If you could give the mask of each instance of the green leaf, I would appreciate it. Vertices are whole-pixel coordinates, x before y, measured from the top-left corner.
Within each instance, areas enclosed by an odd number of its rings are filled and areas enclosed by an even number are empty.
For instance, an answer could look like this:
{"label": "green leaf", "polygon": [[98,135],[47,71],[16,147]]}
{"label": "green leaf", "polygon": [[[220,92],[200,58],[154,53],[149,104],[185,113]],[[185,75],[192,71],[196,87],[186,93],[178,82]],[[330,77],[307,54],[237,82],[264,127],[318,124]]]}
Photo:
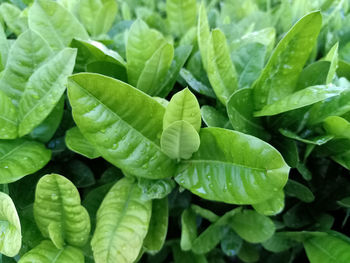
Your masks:
{"label": "green leaf", "polygon": [[349,262],[350,258],[350,242],[348,238],[337,233],[337,235],[323,233],[323,235],[316,235],[311,237],[303,242],[306,252],[307,256],[311,263],[328,263],[330,262],[345,263]]}
{"label": "green leaf", "polygon": [[202,60],[203,66],[206,70],[207,69],[208,61],[208,57],[207,59],[210,37],[210,31],[207,13],[204,2],[200,3],[198,19],[197,30],[197,35],[198,45],[200,52]]}
{"label": "green leaf", "polygon": [[0,140],[0,184],[8,183],[16,181],[25,176],[33,173],[37,171],[46,165],[49,161],[51,157],[51,151],[45,148],[43,144],[37,142],[20,139],[15,140]]}
{"label": "green leaf", "polygon": [[[0,22],[0,72],[4,69],[6,64],[9,50],[10,46],[7,39],[6,35],[3,28],[2,24]],[[1,13],[1,6],[0,8],[0,15]]]}
{"label": "green leaf", "polygon": [[34,215],[37,225],[44,237],[50,238],[57,248],[62,249],[65,242],[70,245],[81,247],[85,245],[89,237],[90,229],[90,218],[85,208],[80,203],[80,195],[74,184],[64,177],[57,174],[49,174],[41,178],[38,183],[36,188],[34,206]]}
{"label": "green leaf", "polygon": [[[87,140],[94,145],[103,158],[133,175],[153,179],[158,179],[172,176],[175,168],[175,162],[165,155],[160,148],[160,138],[162,130],[162,122],[165,109],[151,97],[123,82],[96,74],[85,73],[75,75],[69,78],[68,89],[68,94],[72,107],[74,119],[80,131]],[[128,105],[134,105],[132,108]]]}
{"label": "green leaf", "polygon": [[210,39],[209,38],[210,43],[207,50],[207,71],[209,80],[218,99],[225,105],[230,97],[237,88],[238,87],[237,74],[234,66],[231,60],[230,54],[224,33],[219,29],[214,29],[211,34]]}
{"label": "green leaf", "polygon": [[99,153],[93,145],[87,141],[80,131],[78,127],[73,127],[66,132],[65,142],[68,148],[72,151],[82,155],[88,158],[92,159],[100,157]]}
{"label": "green leaf", "polygon": [[297,244],[298,243],[288,237],[284,232],[277,232],[269,239],[262,243],[262,246],[267,250],[276,253],[278,253],[286,250],[289,249]]}
{"label": "green leaf", "polygon": [[51,140],[60,124],[63,117],[65,101],[65,95],[63,95],[58,102],[54,108],[51,112],[42,123],[38,125],[29,135],[31,139],[37,140],[41,142],[46,143]]}
{"label": "green leaf", "polygon": [[346,139],[350,139],[350,123],[345,119],[341,117],[337,116],[330,116],[325,119],[323,123],[323,126],[327,133],[328,134],[334,136],[335,138],[342,139],[342,138]]}
{"label": "green leaf", "polygon": [[262,126],[261,120],[253,116],[254,111],[253,98],[253,94],[252,89],[241,89],[232,94],[227,103],[227,112],[232,126],[235,130],[255,136],[262,138],[268,138],[269,136]]}
{"label": "green leaf", "polygon": [[244,242],[238,254],[238,258],[244,262],[246,263],[250,263],[257,262],[259,259],[259,252],[257,248],[257,247],[252,244]]}
{"label": "green leaf", "polygon": [[180,244],[181,248],[183,251],[187,251],[191,249],[194,240],[196,239],[197,235],[197,230],[196,215],[192,209],[186,209],[182,212],[181,217],[181,239]]}
{"label": "green leaf", "polygon": [[169,214],[168,205],[168,197],[161,199],[156,199],[152,201],[152,213],[150,221],[149,226],[148,232],[145,238],[143,245],[146,249],[148,253],[154,254],[161,250],[164,244],[168,229],[168,212]]}
{"label": "green leaf", "polygon": [[54,244],[50,241],[46,240],[43,241],[37,246],[25,254],[19,261],[19,263],[27,263],[40,262],[47,263],[51,262],[60,263],[72,262],[79,263],[84,263],[84,256],[81,250],[72,246],[66,246],[61,249],[56,248]]}
{"label": "green leaf", "polygon": [[172,179],[168,178],[163,179],[153,180],[142,178],[138,178],[138,186],[141,188],[142,192],[142,198],[145,200],[158,199],[162,199],[169,195],[174,188],[176,184],[175,183]]}
{"label": "green leaf", "polygon": [[295,197],[304,202],[309,203],[314,201],[315,197],[309,188],[308,188],[302,184],[296,181],[289,179],[285,187],[285,191],[286,195],[293,197]]}
{"label": "green leaf", "polygon": [[345,208],[350,208],[350,197],[347,197],[342,199],[338,201],[337,200],[337,204]]}
{"label": "green leaf", "polygon": [[345,90],[345,88],[336,86],[332,84],[324,85],[312,86],[296,92],[290,95],[288,95],[273,103],[265,106],[259,111],[255,112],[254,115],[258,117],[263,116],[269,116],[274,115],[307,106],[334,96],[338,95]]}
{"label": "green leaf", "polygon": [[52,54],[52,52],[46,41],[33,31],[29,30],[20,35],[12,46],[9,53],[6,67],[0,78],[0,88],[6,95],[10,97],[14,105],[17,107],[26,87],[28,81],[35,71],[39,69]]}
{"label": "green leaf", "polygon": [[205,128],[200,131],[201,145],[198,151],[193,156],[191,160],[182,161],[175,179],[180,185],[203,198],[233,204],[250,204],[259,203],[264,201],[271,197],[285,186],[288,176],[289,168],[278,151],[268,144],[257,138],[234,131],[227,130],[219,128]]}
{"label": "green leaf", "polygon": [[297,90],[301,90],[303,89],[311,86],[322,85],[326,84],[327,75],[328,75],[330,68],[330,63],[331,62],[322,60],[311,64],[304,68],[303,70],[300,74],[299,79],[297,85]]}
{"label": "green leaf", "polygon": [[141,73],[138,79],[136,87],[142,91],[152,96],[160,94],[161,85],[164,80],[171,65],[172,60],[174,55],[174,50],[173,45],[169,43],[165,43],[165,44],[156,50],[150,58],[146,61]]}
{"label": "green leaf", "polygon": [[321,13],[318,11],[307,14],[302,18],[292,27],[278,44],[259,78],[254,85],[254,91],[253,95],[254,99],[254,103],[257,110],[261,110],[266,105],[271,104],[291,94],[295,91],[299,75],[314,46],[322,23]]}
{"label": "green leaf", "polygon": [[[132,25],[129,31],[128,36],[126,50],[127,66],[128,80],[130,84],[136,87],[139,79],[144,69],[146,64],[152,57],[157,50],[167,43],[161,33],[154,29],[150,29],[145,22],[138,18]],[[145,48],[144,43],[148,43],[146,50]]]}
{"label": "green leaf", "polygon": [[9,3],[2,3],[0,6],[0,16],[2,17],[6,24],[8,28],[18,36],[19,35],[23,32],[27,30],[28,26],[27,18],[25,14],[16,6]]}
{"label": "green leaf", "polygon": [[188,30],[196,25],[196,13],[197,9],[196,4],[196,0],[166,0],[166,13],[168,22],[171,30],[175,36],[183,36]]}
{"label": "green leaf", "polygon": [[227,116],[226,116],[215,108],[208,105],[205,105],[201,107],[201,112],[202,118],[205,124],[209,127],[217,127],[221,128],[232,129],[232,126]]}
{"label": "green leaf", "polygon": [[242,246],[243,242],[241,238],[231,229],[230,229],[226,234],[221,241],[221,248],[224,254],[231,257],[236,255],[240,250]]}
{"label": "green leaf", "polygon": [[74,67],[76,55],[76,49],[65,48],[52,58],[43,64],[31,76],[26,84],[26,87],[19,103],[19,137],[28,134],[48,116],[60,99],[66,88],[67,77],[72,73]]}
{"label": "green leaf", "polygon": [[88,39],[88,35],[81,23],[67,10],[61,5],[54,1],[40,0],[36,0],[29,10],[28,17],[29,23],[29,27],[34,31],[41,35],[53,49],[58,50],[62,49],[68,46],[71,42],[73,38]]}
{"label": "green leaf", "polygon": [[263,242],[271,238],[275,231],[275,225],[271,219],[252,210],[244,210],[237,213],[232,217],[230,221],[230,225],[238,235],[242,237],[246,241],[252,243],[258,243]]}
{"label": "green leaf", "polygon": [[0,192],[0,253],[9,257],[14,257],[19,251],[21,247],[22,243],[21,231],[21,227],[18,215],[14,204],[11,198],[7,194]]}
{"label": "green leaf", "polygon": [[0,139],[15,139],[17,136],[17,111],[11,100],[4,92],[0,90]]}
{"label": "green leaf", "polygon": [[183,67],[180,71],[180,75],[187,83],[191,88],[200,94],[207,96],[211,98],[216,98],[216,96],[213,90],[200,81],[196,79],[190,71],[184,68]]}
{"label": "green leaf", "polygon": [[174,51],[174,57],[171,65],[163,82],[161,87],[158,92],[158,96],[162,97],[166,97],[173,88],[174,85],[182,67],[183,67],[191,53],[192,49],[192,46],[186,45],[181,45],[183,46],[178,46]]}
{"label": "green leaf", "polygon": [[106,34],[111,27],[114,21],[117,14],[117,2],[112,0],[81,0],[79,6],[79,17],[82,22],[88,31],[92,36],[98,36],[102,34]]}
{"label": "green leaf", "polygon": [[337,42],[330,50],[326,56],[325,59],[326,61],[330,61],[330,66],[329,71],[327,75],[326,84],[327,84],[331,83],[336,73],[336,71],[338,64],[338,49],[339,43]]}
{"label": "green leaf", "polygon": [[255,210],[259,213],[263,215],[270,216],[278,214],[284,209],[285,203],[285,196],[283,191],[279,191],[279,192],[270,198],[260,203],[254,204],[252,205]]}
{"label": "green leaf", "polygon": [[332,135],[322,135],[311,138],[304,138],[291,131],[284,129],[279,129],[280,133],[288,138],[290,138],[307,144],[316,145],[322,145],[333,139],[335,137]]}
{"label": "green leaf", "polygon": [[184,251],[176,244],[175,244],[171,246],[175,263],[186,263],[190,262],[197,263],[208,263],[207,259],[206,259],[205,255],[198,255],[193,253],[189,251]]}
{"label": "green leaf", "polygon": [[141,201],[141,190],[129,178],[125,178],[118,181],[107,194],[100,207],[97,214],[97,225],[91,244],[93,250],[96,263],[128,262],[132,262],[137,258],[138,254],[142,247],[143,241],[147,233],[152,211],[152,201]]}
{"label": "green leaf", "polygon": [[181,121],[176,121],[172,123],[163,131],[160,142],[162,151],[168,156],[173,159],[177,159],[178,160],[183,159],[187,159],[191,158],[192,154],[198,150],[200,144],[200,140],[199,136],[197,132],[191,124],[183,120],[179,120]]}
{"label": "green leaf", "polygon": [[216,214],[209,210],[201,207],[197,205],[192,204],[191,207],[192,210],[197,214],[211,222],[215,222],[220,218]]}
{"label": "green leaf", "polygon": [[181,91],[175,94],[171,99],[167,107],[164,115],[163,124],[163,129],[165,129],[174,122],[183,120],[187,122],[193,126],[196,131],[199,131],[201,126],[201,116],[199,104],[195,95],[187,88],[186,88]]}

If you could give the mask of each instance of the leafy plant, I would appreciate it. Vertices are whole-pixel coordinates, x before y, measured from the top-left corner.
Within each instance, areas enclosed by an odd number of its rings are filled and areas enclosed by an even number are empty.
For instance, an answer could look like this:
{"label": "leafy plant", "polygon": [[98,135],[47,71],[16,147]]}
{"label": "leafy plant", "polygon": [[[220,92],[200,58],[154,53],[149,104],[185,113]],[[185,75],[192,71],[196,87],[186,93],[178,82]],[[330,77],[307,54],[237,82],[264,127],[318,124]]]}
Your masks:
{"label": "leafy plant", "polygon": [[0,262],[94,262],[98,263],[131,262],[277,262],[350,263],[350,243],[347,228],[350,211],[350,182],[348,177],[350,166],[350,46],[349,42],[350,4],[349,0],[294,0],[199,1],[193,0],[88,0],[5,0],[0,3]]}

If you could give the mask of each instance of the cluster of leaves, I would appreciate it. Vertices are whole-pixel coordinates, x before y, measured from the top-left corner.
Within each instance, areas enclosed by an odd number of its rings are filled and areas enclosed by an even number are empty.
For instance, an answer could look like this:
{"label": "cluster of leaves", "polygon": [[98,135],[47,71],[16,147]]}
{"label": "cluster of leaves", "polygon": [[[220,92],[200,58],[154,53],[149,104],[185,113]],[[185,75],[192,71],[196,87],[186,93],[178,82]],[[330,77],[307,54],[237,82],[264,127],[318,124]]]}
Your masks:
{"label": "cluster of leaves", "polygon": [[0,3],[0,262],[58,262],[94,262],[98,263],[127,262],[253,262],[284,263],[308,261],[312,263],[350,263],[350,241],[345,230],[350,210],[350,119],[350,0],[247,0],[243,1],[149,0],[12,0]]}

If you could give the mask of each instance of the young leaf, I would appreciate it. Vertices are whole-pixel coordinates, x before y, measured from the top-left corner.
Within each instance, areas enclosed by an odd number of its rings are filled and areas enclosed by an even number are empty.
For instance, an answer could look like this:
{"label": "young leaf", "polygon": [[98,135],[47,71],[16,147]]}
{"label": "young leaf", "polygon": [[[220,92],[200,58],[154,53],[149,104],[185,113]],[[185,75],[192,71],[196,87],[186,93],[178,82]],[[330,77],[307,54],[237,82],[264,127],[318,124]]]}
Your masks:
{"label": "young leaf", "polygon": [[88,39],[88,35],[81,23],[67,10],[57,2],[49,0],[36,0],[30,8],[28,13],[29,27],[36,32],[42,36],[53,49],[58,50],[65,48],[69,45],[73,38]]}
{"label": "young leaf", "polygon": [[266,105],[271,104],[293,93],[300,73],[313,48],[322,24],[321,12],[317,11],[307,14],[302,18],[292,27],[278,44],[259,78],[254,85],[254,91],[253,95],[254,99],[254,103],[257,110],[261,109]]}
{"label": "young leaf", "polygon": [[0,139],[13,139],[17,138],[17,111],[11,100],[4,92],[0,90]]}
{"label": "young leaf", "polygon": [[168,212],[169,214],[168,205],[168,198],[166,197],[162,199],[156,199],[152,201],[152,213],[149,225],[149,228],[143,244],[144,248],[146,249],[148,253],[155,254],[162,249],[168,230]]}
{"label": "young leaf", "polygon": [[332,233],[326,234],[328,233],[322,233],[322,235],[314,235],[307,239],[303,242],[306,252],[307,256],[311,263],[326,263],[330,262],[345,263],[349,262],[350,258],[350,240],[346,237],[338,233],[334,234]]}
{"label": "young leaf", "polygon": [[183,67],[180,71],[180,75],[187,83],[191,88],[200,94],[207,96],[211,98],[216,98],[216,96],[213,90],[205,84],[195,78],[192,73],[188,70],[184,68]]}
{"label": "young leaf", "polygon": [[[75,75],[69,78],[68,89],[68,94],[72,107],[74,120],[75,120],[79,129],[87,140],[94,145],[102,157],[133,175],[153,179],[169,177],[173,175],[175,167],[175,162],[168,157],[161,151],[159,141],[162,130],[162,122],[165,109],[151,97],[123,82],[96,74],[86,73]],[[134,105],[131,109],[128,105]]]}
{"label": "young leaf", "polygon": [[256,211],[262,215],[271,216],[278,214],[284,209],[285,203],[285,196],[283,191],[282,190],[278,192],[275,195],[268,199],[260,203],[257,203],[252,205],[255,210]]}
{"label": "young leaf", "polygon": [[313,63],[304,68],[300,74],[297,85],[296,86],[297,90],[301,90],[311,86],[324,85],[326,84],[327,76],[329,72],[330,68],[330,63],[331,62],[322,60]]}
{"label": "young leaf", "polygon": [[209,210],[201,207],[197,205],[191,205],[191,208],[195,213],[211,222],[215,222],[220,218],[216,214]]}
{"label": "young leaf", "polygon": [[181,91],[175,94],[171,99],[167,107],[164,115],[163,124],[163,129],[165,129],[174,122],[183,120],[187,122],[193,126],[196,131],[200,131],[201,121],[201,115],[199,105],[197,99],[191,91],[187,87]]}
{"label": "young leaf", "polygon": [[8,183],[16,181],[25,176],[33,173],[37,171],[46,165],[49,161],[51,157],[51,151],[45,148],[43,144],[37,142],[21,139],[15,140],[0,140],[0,184]]}
{"label": "young leaf", "polygon": [[49,174],[40,179],[37,185],[35,194],[34,211],[34,215],[37,225],[44,237],[49,237],[57,248],[62,249],[66,241],[70,245],[81,247],[85,245],[89,237],[90,229],[90,218],[85,208],[81,206],[79,193],[74,184],[64,177],[57,174]]}
{"label": "young leaf", "polygon": [[180,120],[181,121],[176,121],[169,125],[163,132],[161,138],[161,148],[164,153],[171,158],[179,160],[182,159],[187,159],[191,158],[192,154],[198,150],[200,144],[200,140],[199,136],[197,132],[191,124],[186,121]]}
{"label": "young leaf", "polygon": [[203,198],[233,204],[250,204],[259,203],[264,201],[271,197],[285,186],[288,176],[289,168],[278,151],[268,144],[257,138],[234,131],[227,130],[219,128],[205,128],[200,131],[201,146],[198,151],[193,156],[191,160],[182,161],[175,179],[180,185]]}
{"label": "young leaf", "polygon": [[343,138],[346,139],[350,139],[350,123],[345,119],[341,117],[335,116],[330,116],[325,119],[323,123],[323,126],[327,133],[328,134],[333,136],[339,139]]}
{"label": "young leaf", "polygon": [[92,36],[98,36],[102,34],[106,34],[111,27],[114,21],[117,14],[117,2],[112,0],[81,0],[79,6],[79,17],[82,22],[88,31]]}
{"label": "young leaf", "polygon": [[336,73],[336,71],[338,64],[338,49],[339,43],[337,42],[330,50],[326,56],[325,59],[326,61],[330,61],[330,66],[329,71],[327,75],[326,84],[327,84],[331,83]]}
{"label": "young leaf", "polygon": [[207,69],[208,59],[207,57],[208,53],[208,48],[210,37],[210,31],[208,19],[204,1],[200,4],[199,11],[198,22],[197,29],[197,33],[198,45],[200,52],[204,69]]}
{"label": "young leaf", "polygon": [[31,250],[21,257],[19,263],[47,262],[63,263],[70,262],[80,263],[84,263],[84,257],[83,252],[79,249],[72,246],[66,246],[60,249],[56,248],[54,244],[50,241],[46,240],[43,241],[37,246]]}
{"label": "young leaf", "polygon": [[107,194],[100,207],[97,214],[97,226],[93,237],[91,243],[96,263],[128,262],[132,262],[137,258],[138,254],[142,247],[143,241],[147,233],[151,215],[152,205],[152,201],[141,201],[141,191],[133,181],[127,177],[118,181]]}
{"label": "young leaf", "polygon": [[87,141],[80,131],[78,127],[73,127],[66,132],[65,142],[67,146],[70,150],[82,155],[88,158],[92,159],[100,157],[100,155],[94,146]]}
{"label": "young leaf", "polygon": [[[139,19],[132,24],[128,36],[126,50],[127,66],[128,80],[130,84],[136,87],[140,76],[145,67],[146,62],[149,61],[155,52],[166,43],[166,42],[162,34],[154,29],[150,29],[145,22]],[[145,49],[144,43],[149,43]]]}
{"label": "young leaf", "polygon": [[[0,22],[0,72],[4,69],[6,64],[9,50],[10,46],[7,39],[6,35],[3,28],[2,24]],[[1,6],[0,9],[1,10]],[[0,12],[1,15],[1,11]]]}
{"label": "young leaf", "polygon": [[202,118],[205,124],[209,127],[217,127],[221,128],[232,129],[232,126],[227,116],[226,116],[215,108],[208,105],[205,105],[201,107],[201,112]]}
{"label": "young leaf", "polygon": [[14,257],[19,251],[21,247],[22,243],[21,231],[21,227],[18,215],[14,204],[11,198],[6,194],[0,191],[0,249],[0,253],[9,257]]}
{"label": "young leaf", "polygon": [[52,54],[52,52],[46,41],[33,31],[29,30],[20,35],[12,46],[9,53],[6,67],[0,78],[0,90],[1,90],[10,97],[14,105],[18,106],[20,100],[29,79],[32,75]]}
{"label": "young leaf", "polygon": [[166,0],[166,11],[167,19],[169,23],[171,30],[176,36],[183,36],[188,30],[196,25],[196,0]]}
{"label": "young leaf", "polygon": [[74,66],[76,55],[76,49],[65,48],[52,58],[45,62],[35,71],[26,84],[26,88],[19,102],[19,137],[28,134],[48,116],[60,99],[66,88],[67,77],[72,73]]}
{"label": "young leaf", "polygon": [[269,239],[275,233],[275,228],[274,224],[271,219],[256,212],[252,210],[244,210],[237,213],[232,217],[230,221],[230,225],[238,235],[242,237],[246,241],[252,243],[258,243],[263,242]]}
{"label": "young leaf", "polygon": [[238,87],[237,74],[234,66],[231,60],[230,54],[224,33],[220,29],[216,29],[212,31],[209,41],[207,52],[207,71],[209,80],[218,99],[226,106],[228,100],[233,93]]}
{"label": "young leaf", "polygon": [[254,116],[258,117],[263,116],[269,116],[274,115],[307,106],[334,96],[338,95],[345,90],[345,88],[336,86],[332,84],[327,85],[312,86],[296,92],[290,95],[288,95],[283,98],[265,106],[261,110],[254,113]]}
{"label": "young leaf", "polygon": [[163,179],[153,180],[142,178],[138,178],[138,186],[141,188],[142,192],[142,197],[144,200],[159,199],[163,199],[171,193],[171,192],[174,188],[176,184],[175,183],[172,179],[168,178]]}
{"label": "young leaf", "polygon": [[196,239],[197,235],[197,230],[196,215],[193,210],[188,208],[183,211],[181,215],[181,238],[180,245],[182,250],[187,251],[191,249],[194,240]]}
{"label": "young leaf", "polygon": [[6,24],[8,28],[18,36],[19,35],[23,32],[27,30],[28,26],[27,18],[21,10],[16,6],[12,4],[8,3],[5,2],[0,5],[0,17],[2,17]]}

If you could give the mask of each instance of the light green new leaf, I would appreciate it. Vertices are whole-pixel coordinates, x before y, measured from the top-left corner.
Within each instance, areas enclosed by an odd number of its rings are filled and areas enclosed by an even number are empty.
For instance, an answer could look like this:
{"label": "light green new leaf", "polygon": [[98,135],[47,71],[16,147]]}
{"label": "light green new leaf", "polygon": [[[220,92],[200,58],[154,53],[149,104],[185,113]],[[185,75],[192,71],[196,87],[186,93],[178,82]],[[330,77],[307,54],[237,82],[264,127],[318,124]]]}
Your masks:
{"label": "light green new leaf", "polygon": [[284,190],[287,196],[290,196],[295,197],[304,202],[309,203],[314,201],[315,197],[311,190],[307,187],[300,183],[296,181],[289,179],[286,185]]}
{"label": "light green new leaf", "polygon": [[119,262],[132,263],[137,257],[142,247],[143,241],[147,233],[152,211],[152,201],[142,201],[140,188],[129,178],[125,178],[118,181],[107,194],[100,207],[97,214],[97,224],[95,232],[91,242],[93,252],[96,263],[110,263]]}
{"label": "light green new leaf", "polygon": [[20,249],[22,244],[21,227],[18,215],[14,204],[11,198],[7,194],[0,192],[0,253],[9,257],[14,257],[18,253]]}
{"label": "light green new leaf", "polygon": [[68,148],[72,151],[91,159],[98,158],[100,155],[94,146],[90,143],[85,138],[80,131],[78,127],[73,127],[66,132],[65,142]]}
{"label": "light green new leaf", "polygon": [[[4,69],[6,64],[9,50],[10,46],[3,28],[2,24],[0,22],[0,72]],[[1,11],[1,6],[0,9]]]}
{"label": "light green new leaf", "polygon": [[30,141],[22,139],[15,140],[0,140],[0,184],[8,183],[16,181],[25,176],[33,173],[37,171],[46,165],[49,161],[51,157],[51,151],[45,148],[46,147],[42,144],[34,141]]}
{"label": "light green new leaf", "polygon": [[221,128],[232,129],[232,126],[227,116],[213,107],[208,105],[205,105],[201,107],[201,112],[202,118],[205,124],[209,127],[217,127]]}
{"label": "light green new leaf", "polygon": [[161,90],[162,81],[163,82],[171,65],[172,60],[174,55],[174,49],[172,44],[166,43],[161,47],[156,50],[150,58],[146,61],[143,69],[138,79],[136,87],[142,91],[152,96],[158,95]]}
{"label": "light green new leaf", "polygon": [[152,179],[156,179],[170,177],[174,174],[175,166],[175,162],[165,155],[160,148],[160,140],[162,129],[162,121],[165,110],[163,106],[157,102],[151,97],[123,82],[97,74],[86,73],[75,75],[69,78],[68,87],[68,94],[72,107],[74,120],[83,135],[90,143],[94,145],[99,153],[108,161],[128,172],[133,175]]}
{"label": "light green new leaf", "polygon": [[208,53],[208,48],[210,37],[210,31],[208,19],[204,1],[200,4],[199,11],[198,21],[197,28],[197,35],[198,45],[200,52],[204,69],[207,69],[208,59],[207,57]]}
{"label": "light green new leaf", "polygon": [[307,256],[311,263],[328,263],[332,262],[337,263],[348,263],[350,260],[350,240],[346,237],[338,233],[335,234],[331,233],[323,233],[323,235],[315,235],[307,239],[303,242],[306,252]]}
{"label": "light green new leaf", "polygon": [[161,148],[163,152],[171,158],[179,160],[182,159],[189,159],[192,155],[192,154],[198,150],[200,143],[200,139],[198,133],[191,124],[186,121],[180,120],[181,121],[176,121],[169,125],[163,132],[161,138]]}
{"label": "light green new leaf", "polygon": [[274,115],[296,109],[307,106],[334,96],[338,95],[345,90],[345,88],[336,86],[332,84],[327,84],[329,85],[324,85],[312,86],[296,92],[290,95],[288,95],[274,102],[265,106],[259,111],[255,112],[254,116],[269,116]]}
{"label": "light green new leaf", "polygon": [[316,40],[322,24],[321,12],[317,11],[307,14],[302,18],[292,27],[278,44],[259,78],[254,85],[254,101],[256,109],[260,110],[266,105],[273,103],[291,94],[295,91],[299,75],[311,52],[314,47]]}
{"label": "light green new leaf", "polygon": [[28,26],[27,16],[16,6],[12,4],[8,3],[2,3],[0,6],[0,17],[2,17],[6,24],[8,28],[18,36],[19,35],[23,32],[27,30]]}
{"label": "light green new leaf", "polygon": [[24,255],[23,255],[19,261],[19,263],[31,263],[35,262],[46,263],[53,263],[51,262],[60,263],[65,263],[69,262],[80,263],[84,263],[84,257],[83,252],[79,249],[72,246],[66,246],[61,249],[56,248],[54,244],[51,241],[45,240],[35,247]]}
{"label": "light green new leaf", "polygon": [[106,34],[111,27],[114,21],[117,14],[117,2],[113,0],[81,0],[79,6],[79,17],[82,22],[88,31],[92,36],[98,36],[102,34]]}
{"label": "light green new leaf", "polygon": [[201,116],[199,104],[195,95],[187,88],[186,88],[181,91],[175,94],[171,99],[167,107],[164,115],[163,124],[163,129],[165,129],[174,122],[182,120],[187,122],[193,126],[196,131],[199,131],[201,126]]}
{"label": "light green new leaf", "polygon": [[285,196],[283,191],[282,190],[278,192],[275,195],[268,199],[260,203],[254,204],[252,205],[255,210],[256,211],[262,215],[271,216],[278,214],[284,209],[285,203]]}
{"label": "light green new leaf", "polygon": [[166,13],[168,22],[170,26],[171,31],[177,36],[183,36],[188,30],[196,25],[196,13],[197,9],[196,4],[196,0],[166,0]]}
{"label": "light green new leaf", "polygon": [[191,207],[192,210],[197,214],[203,218],[204,218],[211,222],[215,222],[220,218],[216,214],[209,210],[201,207],[197,205],[192,204]]}
{"label": "light green new leaf", "polygon": [[225,105],[230,97],[238,87],[237,73],[233,64],[231,60],[230,53],[226,40],[224,33],[220,29],[216,29],[212,31],[209,41],[207,52],[207,71],[209,80],[214,91],[219,100]]}
{"label": "light green new leaf", "polygon": [[227,112],[232,126],[235,130],[255,136],[261,138],[265,139],[269,137],[269,136],[265,130],[262,126],[262,123],[260,119],[253,116],[254,110],[253,98],[253,94],[252,89],[241,89],[232,94],[227,103]]}
{"label": "light green new leaf", "polygon": [[143,246],[148,253],[154,254],[161,250],[164,244],[168,229],[168,216],[169,212],[168,205],[168,198],[166,197],[162,199],[156,199],[152,201],[152,213],[149,225],[149,229],[144,241]]}
{"label": "light green new leaf", "polygon": [[28,17],[29,23],[29,27],[34,31],[41,35],[48,43],[53,49],[58,50],[65,48],[69,45],[73,38],[88,39],[88,35],[81,23],[66,9],[58,3],[54,1],[42,0],[36,0],[29,10]]}
{"label": "light green new leaf", "polygon": [[18,118],[19,116],[19,137],[28,134],[48,116],[60,99],[66,88],[67,78],[72,72],[75,64],[76,49],[66,48],[45,62],[35,71],[26,84],[26,88],[20,100],[19,105]]}
{"label": "light green new leaf", "polygon": [[230,221],[230,225],[238,235],[242,237],[246,241],[252,243],[258,243],[263,242],[269,239],[274,234],[275,230],[275,226],[273,222],[270,218],[265,216],[258,213],[253,210],[244,210],[235,214]]}
{"label": "light green new leaf", "polygon": [[14,105],[18,106],[20,100],[25,89],[27,83],[29,79],[36,70],[51,56],[52,52],[46,41],[33,31],[29,30],[20,35],[12,46],[9,53],[6,67],[0,79],[0,90],[1,90],[10,97]]}
{"label": "light green new leaf", "polygon": [[196,239],[197,235],[197,230],[196,215],[192,209],[186,209],[182,212],[181,217],[181,237],[180,244],[181,248],[183,251],[187,251],[191,249],[193,241]]}
{"label": "light green new leaf", "polygon": [[349,139],[350,139],[350,123],[345,119],[341,117],[337,116],[330,116],[325,119],[323,123],[323,126],[327,133],[328,134],[340,139],[342,138]]}
{"label": "light green new leaf", "polygon": [[62,249],[65,243],[75,246],[81,247],[85,245],[89,237],[90,231],[90,218],[85,208],[80,203],[80,195],[74,184],[64,177],[57,174],[49,174],[40,179],[37,185],[35,194],[34,211],[34,217],[37,225],[44,237],[50,238],[57,248]]}
{"label": "light green new leaf", "polygon": [[[158,49],[167,43],[161,33],[154,29],[150,29],[147,24],[140,19],[137,19],[132,25],[129,31],[128,36],[126,48],[127,67],[128,79],[129,83],[134,86],[137,86],[139,77],[144,69],[147,61],[150,60],[156,51]],[[147,44],[145,47],[145,42]]]}
{"label": "light green new leaf", "polygon": [[331,83],[336,73],[336,71],[338,64],[338,49],[339,43],[337,42],[330,50],[326,56],[325,59],[326,61],[330,61],[330,67],[327,75],[326,84],[327,84]]}
{"label": "light green new leaf", "polygon": [[15,139],[17,136],[17,111],[11,100],[4,92],[0,90],[0,139]]}
{"label": "light green new leaf", "polygon": [[175,178],[180,185],[195,194],[203,198],[233,204],[251,204],[260,203],[270,198],[283,188],[287,181],[289,168],[278,151],[270,145],[259,139],[239,132],[218,128],[203,128],[200,133],[201,144],[199,150],[193,156],[191,160],[182,161]]}

